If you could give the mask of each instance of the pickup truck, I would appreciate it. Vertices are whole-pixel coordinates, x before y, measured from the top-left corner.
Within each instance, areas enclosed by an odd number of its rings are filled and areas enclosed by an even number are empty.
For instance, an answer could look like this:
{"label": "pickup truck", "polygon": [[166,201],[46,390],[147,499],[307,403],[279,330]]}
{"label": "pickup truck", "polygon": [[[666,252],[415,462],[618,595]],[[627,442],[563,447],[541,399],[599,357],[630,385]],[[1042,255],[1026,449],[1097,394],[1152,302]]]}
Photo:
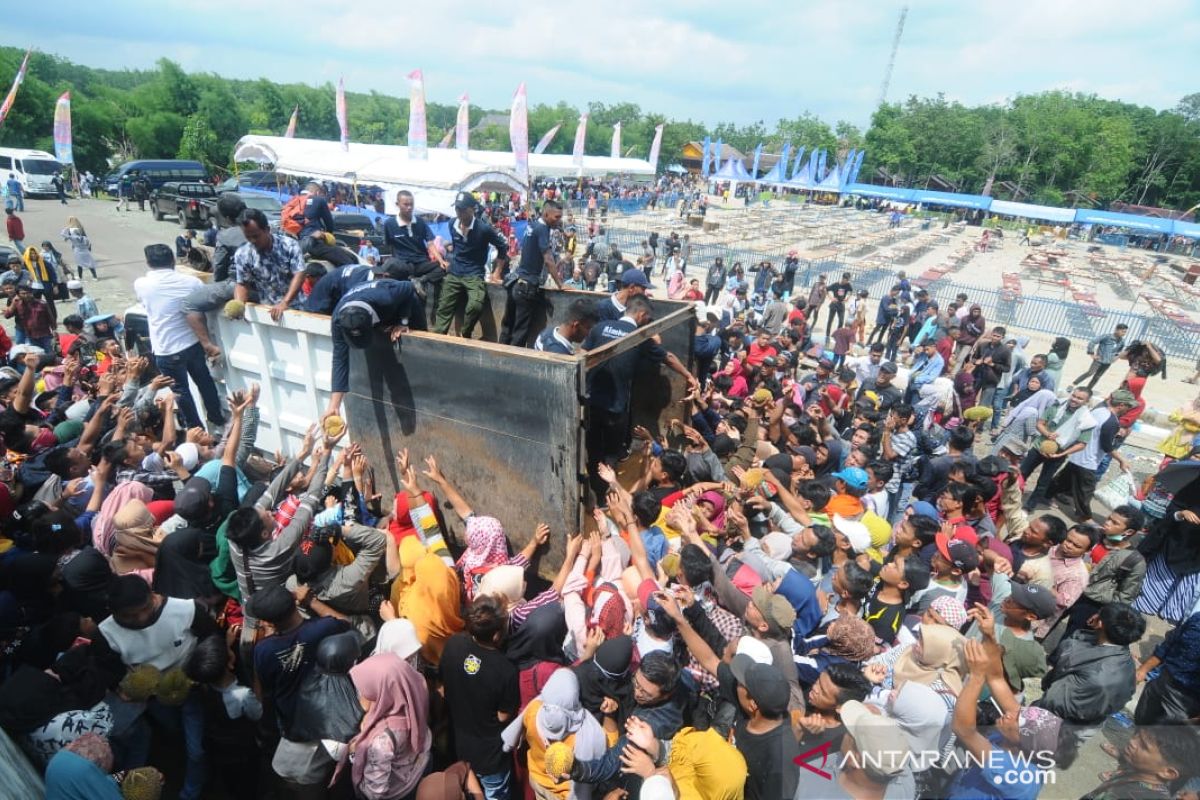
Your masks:
{"label": "pickup truck", "polygon": [[215,189],[207,183],[195,182],[168,182],[153,191],[150,196],[151,208],[154,219],[160,221],[167,215],[176,216],[181,229],[200,228],[207,226],[210,213],[206,201],[214,200],[216,195]]}

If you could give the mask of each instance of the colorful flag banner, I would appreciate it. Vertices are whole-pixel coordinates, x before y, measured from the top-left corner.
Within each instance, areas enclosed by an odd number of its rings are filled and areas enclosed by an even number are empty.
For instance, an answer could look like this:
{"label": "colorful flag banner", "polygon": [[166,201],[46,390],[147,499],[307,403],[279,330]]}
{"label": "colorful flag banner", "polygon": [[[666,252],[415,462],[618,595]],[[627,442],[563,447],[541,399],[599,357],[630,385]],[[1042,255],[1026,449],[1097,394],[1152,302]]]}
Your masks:
{"label": "colorful flag banner", "polygon": [[510,115],[509,125],[510,143],[514,157],[517,174],[522,183],[528,183],[529,177],[529,152],[526,85],[522,81],[514,95]]}
{"label": "colorful flag banner", "polygon": [[586,140],[586,132],[589,114],[585,113],[580,116],[573,146],[573,163],[577,168],[581,168],[583,164]]}
{"label": "colorful flag banner", "polygon": [[706,136],[703,141],[701,165],[701,177],[707,177],[710,173],[710,160],[711,142],[710,137]]}
{"label": "colorful flag banner", "polygon": [[723,151],[723,142],[719,137],[713,150],[713,164],[712,168],[714,173],[719,171],[722,167]]}
{"label": "colorful flag banner", "polygon": [[437,145],[437,149],[447,149],[455,133],[454,128],[450,128]]}
{"label": "colorful flag banner", "polygon": [[659,158],[664,128],[665,124],[659,124],[655,129],[655,135],[652,142],[648,159],[651,165],[652,171],[657,172],[657,166]]}
{"label": "colorful flag banner", "polygon": [[287,128],[284,134],[284,138],[294,138],[295,136],[298,118],[298,103],[294,108],[294,109],[289,121]]}
{"label": "colorful flag banner", "polygon": [[556,135],[561,127],[561,123],[558,123],[540,138],[534,149],[534,154],[540,154],[544,152]]}
{"label": "colorful flag banner", "polygon": [[72,138],[70,100],[70,91],[63,93],[58,99],[56,104],[53,123],[53,137],[56,160],[64,164],[73,164]]}
{"label": "colorful flag banner", "polygon": [[751,173],[750,174],[752,179],[757,180],[758,176],[761,157],[763,146],[761,142],[755,149]]}
{"label": "colorful flag banner", "polygon": [[455,134],[456,148],[464,159],[467,158],[469,145],[469,95],[465,93],[459,99],[459,106],[456,119]]}
{"label": "colorful flag banner", "polygon": [[340,139],[343,151],[349,151],[349,135],[346,100],[344,86],[344,80],[340,77],[337,89],[335,109],[340,131]]}
{"label": "colorful flag banner", "polygon": [[621,122],[617,122],[614,126],[613,131],[610,155],[613,159],[621,157],[620,147],[621,149]]}
{"label": "colorful flag banner", "polygon": [[790,180],[795,180],[800,176],[803,163],[803,157],[806,150],[806,146],[802,145],[797,148],[797,152],[792,170],[790,176]]}
{"label": "colorful flag banner", "polygon": [[416,69],[407,76],[410,82],[410,114],[408,134],[408,155],[410,159],[423,160],[428,160],[427,145],[426,108],[424,84],[422,70]]}
{"label": "colorful flag banner", "polygon": [[4,122],[15,101],[18,91],[25,77],[31,52],[31,49],[27,50],[8,94],[0,107],[0,125]]}

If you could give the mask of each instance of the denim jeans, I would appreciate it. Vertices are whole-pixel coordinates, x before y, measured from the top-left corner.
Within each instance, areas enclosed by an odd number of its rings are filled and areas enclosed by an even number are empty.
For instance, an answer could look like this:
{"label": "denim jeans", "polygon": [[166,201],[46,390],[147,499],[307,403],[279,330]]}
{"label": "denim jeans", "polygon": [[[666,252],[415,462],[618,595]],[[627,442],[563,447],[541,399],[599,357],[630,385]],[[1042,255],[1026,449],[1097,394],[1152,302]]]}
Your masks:
{"label": "denim jeans", "polygon": [[502,772],[485,775],[479,773],[477,777],[484,791],[486,800],[511,800],[513,785],[513,777],[511,767]]}
{"label": "denim jeans", "polygon": [[990,431],[994,432],[1000,429],[1000,423],[1004,406],[1008,393],[1008,387],[997,388],[992,397],[992,403],[993,415],[990,424]]}
{"label": "denim jeans", "polygon": [[214,425],[222,425],[224,420],[220,397],[214,380],[209,370],[201,343],[197,342],[191,346],[177,353],[166,356],[155,355],[155,362],[160,373],[175,380],[174,389],[178,398],[178,405],[183,413],[188,427],[203,427],[203,422],[200,417],[188,384],[189,375],[198,388],[206,410],[208,421]]}

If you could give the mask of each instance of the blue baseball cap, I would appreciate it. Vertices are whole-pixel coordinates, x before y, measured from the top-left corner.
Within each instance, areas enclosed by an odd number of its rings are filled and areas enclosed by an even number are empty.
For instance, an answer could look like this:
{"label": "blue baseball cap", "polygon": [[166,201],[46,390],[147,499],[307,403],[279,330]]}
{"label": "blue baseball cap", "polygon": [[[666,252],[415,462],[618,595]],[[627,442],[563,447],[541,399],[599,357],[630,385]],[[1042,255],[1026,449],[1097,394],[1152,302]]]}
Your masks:
{"label": "blue baseball cap", "polygon": [[650,284],[644,272],[639,269],[634,268],[625,270],[622,274],[620,279],[620,283],[625,286],[639,286],[645,288],[649,288]]}
{"label": "blue baseball cap", "polygon": [[848,467],[840,471],[833,473],[834,478],[842,480],[850,487],[857,490],[861,490],[867,488],[869,480],[868,472],[858,467]]}

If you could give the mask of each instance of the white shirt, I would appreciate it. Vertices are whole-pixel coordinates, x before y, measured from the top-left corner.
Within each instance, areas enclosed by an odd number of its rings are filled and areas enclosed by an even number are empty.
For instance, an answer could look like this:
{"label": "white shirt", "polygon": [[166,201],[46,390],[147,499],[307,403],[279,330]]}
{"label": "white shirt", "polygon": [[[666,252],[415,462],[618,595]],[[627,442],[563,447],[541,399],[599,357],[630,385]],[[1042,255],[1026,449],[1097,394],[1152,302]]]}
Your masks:
{"label": "white shirt", "polygon": [[182,306],[184,299],[194,290],[204,285],[199,279],[181,274],[172,269],[153,269],[134,282],[134,290],[139,302],[146,308],[152,351],[157,356],[169,356],[180,352],[198,343],[198,339],[187,322]]}
{"label": "white shirt", "polygon": [[183,665],[190,656],[197,641],[191,630],[196,610],[195,601],[175,598],[166,598],[158,618],[154,623],[144,629],[131,629],[121,626],[110,616],[100,623],[99,629],[113,651],[117,653],[127,667],[148,664],[161,671],[166,671]]}

